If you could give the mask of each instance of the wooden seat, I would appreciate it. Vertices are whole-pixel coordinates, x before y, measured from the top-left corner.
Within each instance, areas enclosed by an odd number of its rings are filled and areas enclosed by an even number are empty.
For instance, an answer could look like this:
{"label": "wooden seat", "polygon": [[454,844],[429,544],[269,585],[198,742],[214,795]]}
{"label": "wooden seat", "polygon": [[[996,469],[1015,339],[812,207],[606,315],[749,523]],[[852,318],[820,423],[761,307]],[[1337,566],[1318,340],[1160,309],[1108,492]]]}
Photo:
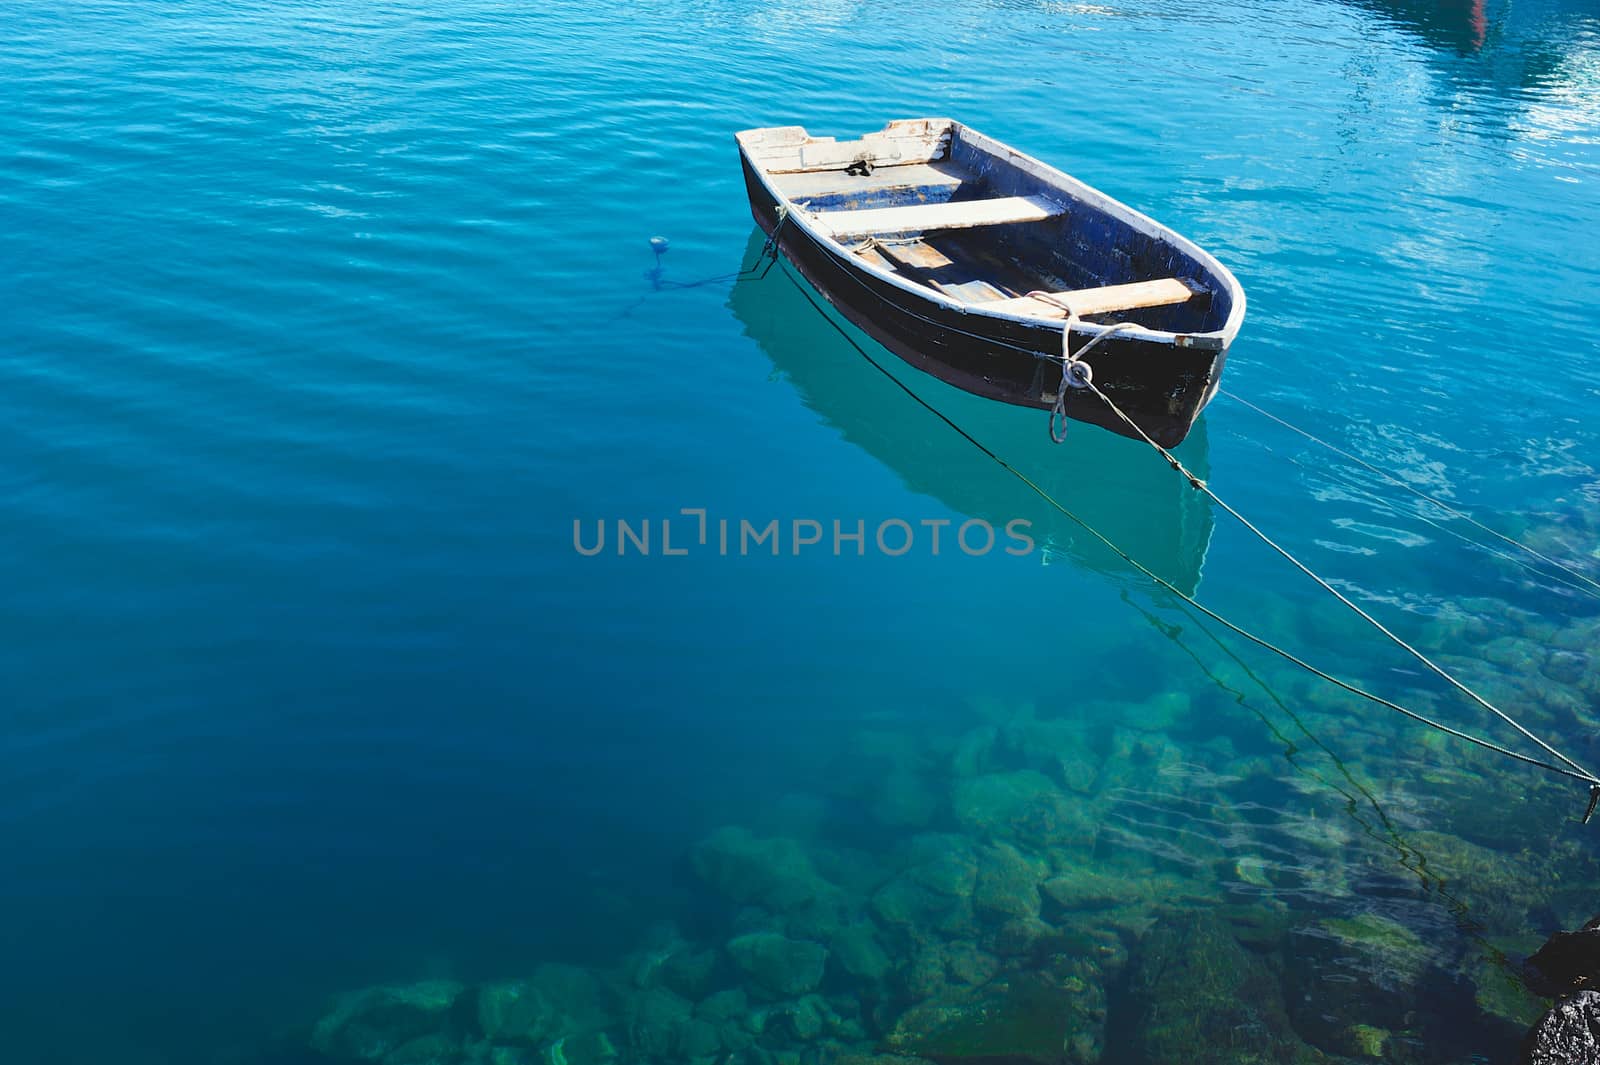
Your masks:
{"label": "wooden seat", "polygon": [[917,242],[907,244],[887,243],[878,245],[884,254],[898,264],[916,269],[935,270],[951,266],[953,261],[936,249],[918,240]]}
{"label": "wooden seat", "polygon": [[797,203],[834,197],[853,197],[904,189],[915,189],[926,195],[942,195],[945,199],[971,177],[969,173],[948,162],[913,163],[879,167],[869,175],[851,175],[841,169],[829,171],[770,175],[772,184],[786,198]]}
{"label": "wooden seat", "polygon": [[811,216],[823,232],[840,241],[887,234],[955,229],[1039,221],[1065,214],[1065,207],[1048,197],[1033,196],[937,203],[848,211],[821,211]]}
{"label": "wooden seat", "polygon": [[1193,282],[1177,278],[1164,278],[1155,280],[1054,293],[1049,294],[1050,300],[1039,299],[1031,295],[983,303],[982,309],[1036,317],[1065,318],[1068,312],[1055,301],[1070,306],[1080,317],[1182,303],[1207,290]]}

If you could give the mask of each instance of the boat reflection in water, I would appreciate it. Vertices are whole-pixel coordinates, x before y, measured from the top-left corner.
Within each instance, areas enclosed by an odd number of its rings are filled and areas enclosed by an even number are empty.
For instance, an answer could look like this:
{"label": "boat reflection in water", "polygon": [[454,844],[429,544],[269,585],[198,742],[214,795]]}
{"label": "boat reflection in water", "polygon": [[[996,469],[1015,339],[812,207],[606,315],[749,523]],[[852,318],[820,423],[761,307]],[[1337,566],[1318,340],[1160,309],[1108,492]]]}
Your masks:
{"label": "boat reflection in water", "polygon": [[1600,26],[1600,5],[1593,0],[1343,0],[1347,3],[1413,35],[1443,57],[1470,57],[1481,62],[1475,66],[1450,68],[1457,75],[1491,82],[1499,88],[1510,91],[1571,81],[1567,68]]}
{"label": "boat reflection in water", "polygon": [[[1028,519],[1044,560],[1064,554],[1093,569],[1122,578],[1145,578],[872,368],[840,335],[840,328],[900,380],[1132,556],[1189,594],[1197,590],[1214,520],[1207,502],[1144,444],[1089,425],[1071,422],[1065,444],[1053,444],[1046,430],[1046,414],[977,398],[915,371],[838,316],[818,292],[779,265],[762,280],[741,280],[733,286],[728,305],[749,335],[810,407],[851,442],[891,469],[911,491],[933,497],[964,517],[984,519],[997,528],[1016,518]],[[1176,453],[1201,478],[1209,476],[1205,423],[1203,417]],[[742,262],[754,262],[765,238],[755,229]]]}

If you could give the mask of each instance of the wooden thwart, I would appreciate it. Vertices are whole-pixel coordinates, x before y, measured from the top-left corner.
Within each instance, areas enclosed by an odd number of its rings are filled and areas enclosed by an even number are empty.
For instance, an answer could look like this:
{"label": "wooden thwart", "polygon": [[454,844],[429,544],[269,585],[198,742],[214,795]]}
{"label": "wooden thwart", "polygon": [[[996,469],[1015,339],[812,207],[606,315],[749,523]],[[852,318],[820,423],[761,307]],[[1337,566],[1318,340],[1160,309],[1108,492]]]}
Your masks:
{"label": "wooden thwart", "polygon": [[812,217],[823,231],[838,241],[878,235],[1042,221],[1065,213],[1065,207],[1047,196],[1001,198],[848,211],[816,212]]}
{"label": "wooden thwart", "polygon": [[952,260],[936,249],[919,241],[915,243],[904,244],[884,243],[879,246],[884,255],[902,265],[924,270],[938,270],[952,265]]}
{"label": "wooden thwart", "polygon": [[933,282],[934,286],[946,295],[965,303],[982,304],[1006,298],[1006,293],[979,278],[965,281]]}
{"label": "wooden thwart", "polygon": [[864,195],[892,189],[915,188],[931,193],[954,190],[971,177],[968,173],[947,162],[915,163],[880,167],[869,175],[851,175],[841,169],[819,172],[803,172],[772,175],[773,184],[783,195],[796,202],[827,197]]}
{"label": "wooden thwart", "polygon": [[[1205,290],[1179,278],[1165,278],[1154,280],[1049,294],[1054,300],[1068,305],[1080,316],[1086,316],[1182,303]],[[983,309],[1045,318],[1066,318],[1067,311],[1055,302],[1042,300],[1030,295],[980,304]]]}

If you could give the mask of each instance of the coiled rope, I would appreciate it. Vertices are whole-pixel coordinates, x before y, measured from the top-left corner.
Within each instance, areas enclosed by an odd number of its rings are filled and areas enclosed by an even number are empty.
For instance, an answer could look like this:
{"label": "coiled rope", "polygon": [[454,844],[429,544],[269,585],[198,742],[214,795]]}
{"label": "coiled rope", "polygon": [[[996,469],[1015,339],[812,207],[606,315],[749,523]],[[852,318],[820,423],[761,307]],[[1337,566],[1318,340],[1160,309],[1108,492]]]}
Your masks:
{"label": "coiled rope", "polygon": [[[1551,773],[1575,779],[1589,785],[1589,803],[1581,821],[1587,825],[1600,801],[1600,779],[1543,741],[1411,647],[1315,575],[1224,503],[1165,449],[1143,434],[1092,382],[1092,374],[1083,374],[1081,379],[1195,487],[1205,491],[1217,503],[1390,638],[1556,758],[1554,762],[1531,756],[1443,723],[1329,673],[1215,611],[1144,565],[915,391],[866,350],[826,311],[809,289],[780,259],[776,239],[762,249],[762,255],[771,254],[774,262],[813,308],[864,360],[909,397],[1052,507],[1152,582],[1194,610],[1242,638],[1338,688],[1464,742]],[[1064,388],[1076,357],[1065,352],[1069,329],[1064,329]],[[1101,338],[1096,338],[1079,350],[1080,355]]]}
{"label": "coiled rope", "polygon": [[1086,387],[1092,379],[1092,368],[1081,359],[1085,354],[1120,331],[1133,326],[1132,322],[1120,322],[1106,327],[1084,344],[1076,353],[1069,356],[1071,330],[1081,320],[1077,312],[1067,301],[1057,294],[1037,290],[1027,293],[1027,297],[1059,307],[1067,313],[1061,337],[1065,363],[1062,386],[1058,390],[1049,418],[1049,431],[1052,441],[1058,444],[1065,442],[1068,429],[1068,419],[1065,408],[1068,389]]}

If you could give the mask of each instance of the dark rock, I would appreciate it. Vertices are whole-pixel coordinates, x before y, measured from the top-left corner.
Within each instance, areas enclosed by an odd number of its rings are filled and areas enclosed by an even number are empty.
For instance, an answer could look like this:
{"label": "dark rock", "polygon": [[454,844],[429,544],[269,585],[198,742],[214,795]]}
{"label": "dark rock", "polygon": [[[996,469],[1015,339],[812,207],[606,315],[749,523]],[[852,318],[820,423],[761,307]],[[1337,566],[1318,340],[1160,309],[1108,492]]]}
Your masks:
{"label": "dark rock", "polygon": [[692,1003],[661,987],[633,994],[625,1001],[625,1018],[628,1043],[639,1057],[659,1059],[677,1057],[681,1052],[693,1012]]}
{"label": "dark rock", "polygon": [[729,1020],[741,1018],[748,1012],[748,999],[746,993],[741,989],[736,988],[717,992],[706,997],[699,1005],[696,1012],[714,1020]]}
{"label": "dark rock", "polygon": [[1524,975],[1530,988],[1540,995],[1552,997],[1590,988],[1600,988],[1600,917],[1595,917],[1576,932],[1557,932],[1524,963]]}
{"label": "dark rock", "polygon": [[1138,944],[1130,966],[1127,1001],[1113,1035],[1121,1050],[1110,1057],[1144,1065],[1184,1062],[1188,1065],[1233,1065],[1243,1061],[1306,1065],[1328,1060],[1318,1051],[1303,1042],[1290,1023],[1279,984],[1265,960],[1241,947],[1224,921],[1210,913],[1163,917]]}
{"label": "dark rock", "polygon": [[1285,938],[1285,985],[1289,1015],[1298,1033],[1311,1044],[1327,1052],[1361,1057],[1376,1043],[1385,1043],[1385,1033],[1406,1033],[1419,1006],[1418,990],[1431,970],[1433,951],[1428,942],[1393,918],[1376,913],[1362,913],[1307,922],[1293,929]]}
{"label": "dark rock", "polygon": [[660,979],[667,988],[690,999],[698,999],[704,996],[712,985],[713,977],[717,974],[719,958],[717,952],[710,950],[684,950],[669,956],[660,966]]}
{"label": "dark rock", "polygon": [[738,937],[730,941],[727,948],[735,963],[761,988],[778,996],[789,997],[801,995],[812,990],[821,982],[828,953],[826,948],[814,942],[790,939],[774,933],[757,932]]}
{"label": "dark rock", "polygon": [[1037,972],[996,980],[983,988],[949,993],[913,1007],[900,1016],[885,1039],[891,1049],[946,1065],[1084,1065],[1099,1060],[1105,1009],[1102,989],[1083,980],[1057,982]]}
{"label": "dark rock", "polygon": [[1557,1002],[1529,1033],[1523,1049],[1522,1065],[1600,1065],[1600,992],[1584,990]]}

